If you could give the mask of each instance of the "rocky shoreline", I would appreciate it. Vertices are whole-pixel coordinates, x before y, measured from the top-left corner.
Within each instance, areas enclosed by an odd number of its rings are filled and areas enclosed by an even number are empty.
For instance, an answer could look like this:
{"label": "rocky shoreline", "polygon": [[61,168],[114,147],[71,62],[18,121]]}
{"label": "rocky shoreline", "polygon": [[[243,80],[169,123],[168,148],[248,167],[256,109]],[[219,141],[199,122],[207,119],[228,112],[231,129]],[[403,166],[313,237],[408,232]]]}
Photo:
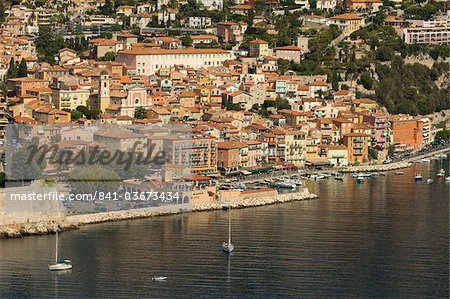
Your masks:
{"label": "rocky shoreline", "polygon": [[306,187],[300,192],[286,193],[273,196],[248,197],[244,199],[232,199],[221,202],[213,202],[189,205],[168,206],[160,208],[142,209],[118,211],[78,215],[71,215],[50,221],[46,222],[30,223],[10,225],[0,227],[0,238],[20,238],[24,236],[50,234],[60,231],[72,229],[77,229],[84,225],[107,222],[146,218],[192,212],[197,212],[217,210],[221,210],[228,206],[235,208],[245,208],[297,201],[309,200],[318,198],[318,196],[309,192]]}

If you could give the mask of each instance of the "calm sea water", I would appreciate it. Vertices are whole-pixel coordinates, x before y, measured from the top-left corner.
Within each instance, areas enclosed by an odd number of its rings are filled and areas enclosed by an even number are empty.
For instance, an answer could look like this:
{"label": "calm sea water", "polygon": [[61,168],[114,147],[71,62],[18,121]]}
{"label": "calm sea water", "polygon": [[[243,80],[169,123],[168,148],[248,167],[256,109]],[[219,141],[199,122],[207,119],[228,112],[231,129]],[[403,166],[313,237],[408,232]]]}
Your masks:
{"label": "calm sea water", "polygon": [[[372,297],[423,297],[428,296],[449,297],[449,183],[435,179],[437,170],[442,167],[449,170],[448,159],[443,164],[435,161],[430,164],[420,164],[405,170],[403,176],[392,174],[368,179],[361,185],[348,175],[342,183],[332,179],[305,184],[321,198],[316,200],[232,211],[235,251],[229,258],[221,252],[221,244],[227,237],[227,212],[221,211],[189,214],[86,226],[78,230],[65,232],[60,235],[61,255],[72,259],[75,268],[69,273],[51,273],[46,269],[54,254],[54,235],[39,236],[13,240],[0,240],[0,298],[89,297],[113,298],[166,297],[174,298],[201,297],[272,297],[276,298],[331,296]],[[151,282],[152,275],[168,276],[168,282]],[[413,181],[414,173],[421,171],[425,180],[419,184]],[[429,176],[436,180],[433,184],[427,185],[425,181]]]}

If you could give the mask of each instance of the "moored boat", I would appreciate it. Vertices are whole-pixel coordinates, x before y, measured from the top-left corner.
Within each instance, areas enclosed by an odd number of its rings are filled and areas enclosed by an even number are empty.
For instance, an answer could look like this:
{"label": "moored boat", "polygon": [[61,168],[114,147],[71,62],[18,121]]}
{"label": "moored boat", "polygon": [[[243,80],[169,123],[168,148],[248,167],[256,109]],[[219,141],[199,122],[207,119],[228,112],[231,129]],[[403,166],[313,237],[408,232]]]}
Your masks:
{"label": "moored boat", "polygon": [[422,180],[422,175],[418,174],[416,174],[414,178],[416,180],[414,181],[418,181]]}

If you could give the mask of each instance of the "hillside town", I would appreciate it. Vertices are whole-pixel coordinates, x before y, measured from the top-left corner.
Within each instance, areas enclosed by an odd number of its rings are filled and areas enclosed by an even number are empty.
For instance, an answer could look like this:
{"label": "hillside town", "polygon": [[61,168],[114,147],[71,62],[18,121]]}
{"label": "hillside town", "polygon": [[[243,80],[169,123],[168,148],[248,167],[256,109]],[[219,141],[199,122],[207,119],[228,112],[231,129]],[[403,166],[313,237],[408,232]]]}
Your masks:
{"label": "hillside town", "polygon": [[[0,85],[2,128],[11,123],[41,126],[40,134],[72,135],[58,144],[67,148],[89,148],[92,143],[108,146],[132,137],[132,133],[98,132],[88,136],[75,129],[98,124],[160,126],[175,124],[188,125],[192,130],[192,143],[200,146],[191,159],[192,172],[196,174],[229,176],[277,168],[332,167],[381,163],[399,154],[415,152],[448,140],[448,71],[448,46],[450,42],[450,11],[438,1],[435,6],[393,1],[370,0],[334,1],[325,0],[284,2],[269,0],[224,2],[220,0],[180,1],[29,1],[4,1],[0,10]],[[421,87],[392,85],[388,76],[397,67],[402,70],[418,68],[426,74],[428,93]],[[374,46],[371,35],[386,31],[395,35],[398,48],[379,42]],[[388,96],[397,90],[393,101]],[[414,51],[405,56],[402,51]]]}

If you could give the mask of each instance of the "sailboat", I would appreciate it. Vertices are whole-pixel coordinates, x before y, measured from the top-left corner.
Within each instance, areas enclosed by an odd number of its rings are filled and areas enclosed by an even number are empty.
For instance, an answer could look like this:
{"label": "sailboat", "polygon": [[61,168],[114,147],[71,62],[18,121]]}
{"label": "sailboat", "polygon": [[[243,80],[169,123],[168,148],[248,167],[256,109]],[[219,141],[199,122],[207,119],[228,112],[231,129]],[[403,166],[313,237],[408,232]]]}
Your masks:
{"label": "sailboat", "polygon": [[[49,270],[52,271],[59,271],[68,270],[72,269],[72,262],[68,259],[58,260],[58,252],[59,234],[57,230],[56,232],[56,236],[55,240],[56,246],[55,244],[56,249],[55,258],[55,263],[48,266]],[[58,216],[59,218],[59,202],[57,202]]]}
{"label": "sailboat", "polygon": [[228,252],[226,253],[231,253],[235,248],[231,241],[231,207],[228,207],[229,214],[228,217],[228,242],[223,242],[222,247],[223,251]]}
{"label": "sailboat", "polygon": [[57,231],[56,233],[56,246],[55,263],[50,265],[49,266],[49,270],[52,271],[57,271],[68,270],[72,269],[72,264],[70,260],[69,259],[59,260],[58,262],[58,247],[59,235]]}

